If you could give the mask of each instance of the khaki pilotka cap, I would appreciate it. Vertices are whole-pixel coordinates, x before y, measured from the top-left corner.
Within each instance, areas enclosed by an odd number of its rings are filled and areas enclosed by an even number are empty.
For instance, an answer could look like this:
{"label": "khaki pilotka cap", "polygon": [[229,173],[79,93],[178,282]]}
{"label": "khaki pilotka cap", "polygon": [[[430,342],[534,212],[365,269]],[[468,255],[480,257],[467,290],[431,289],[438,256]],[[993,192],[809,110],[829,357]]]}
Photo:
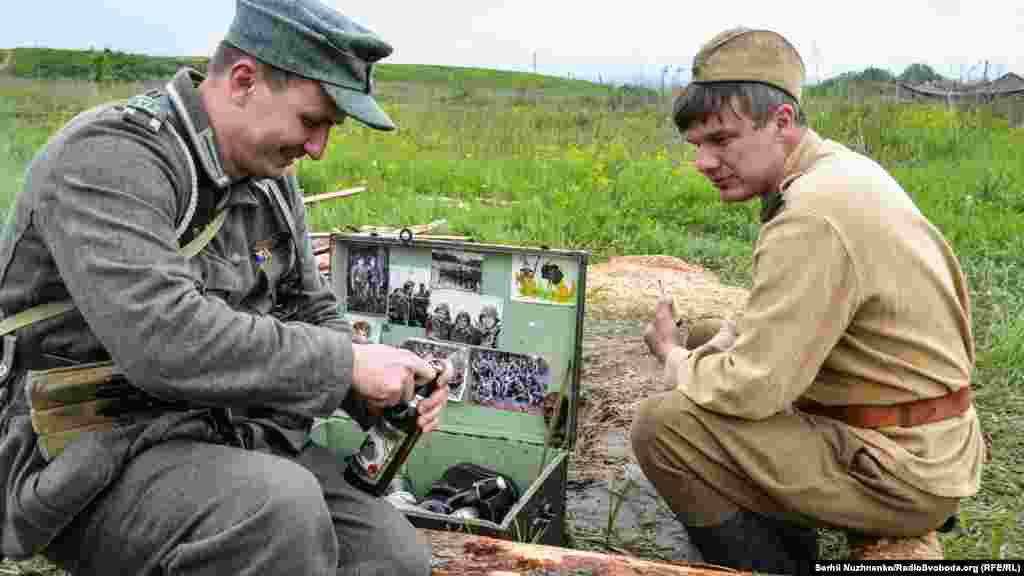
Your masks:
{"label": "khaki pilotka cap", "polygon": [[791,43],[778,33],[767,30],[756,30],[738,26],[720,33],[704,44],[694,59],[692,70],[692,82],[699,84],[722,82],[755,82],[767,84],[783,90],[800,103],[801,87],[805,77],[805,68],[803,60]]}
{"label": "khaki pilotka cap", "polygon": [[235,17],[224,41],[265,63],[309,79],[318,80],[341,112],[379,130],[394,130],[395,124],[373,98],[373,64],[392,53],[393,48],[373,32],[357,24],[335,10],[315,0],[238,0]]}

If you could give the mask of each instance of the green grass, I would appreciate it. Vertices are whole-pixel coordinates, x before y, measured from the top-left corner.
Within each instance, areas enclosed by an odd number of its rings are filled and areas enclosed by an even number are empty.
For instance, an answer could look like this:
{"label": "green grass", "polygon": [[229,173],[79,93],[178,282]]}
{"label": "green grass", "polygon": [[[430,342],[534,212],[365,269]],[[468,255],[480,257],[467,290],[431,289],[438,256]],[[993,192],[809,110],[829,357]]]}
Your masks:
{"label": "green grass", "polygon": [[[750,248],[758,233],[757,205],[722,207],[710,186],[691,168],[689,152],[668,120],[668,105],[645,94],[484,70],[395,65],[380,67],[380,97],[401,128],[395,133],[379,133],[352,123],[337,128],[324,161],[299,163],[299,178],[309,195],[364,184],[368,191],[349,199],[313,205],[308,212],[312,230],[324,231],[362,225],[410,225],[446,218],[452,230],[485,241],[589,249],[597,261],[619,254],[670,254],[701,264],[733,284],[750,285]],[[980,494],[963,502],[961,534],[944,537],[948,558],[1021,557],[1024,553],[1024,451],[1024,289],[1024,134],[990,112],[959,113],[940,108],[811,96],[807,106],[811,123],[823,135],[870,154],[899,180],[924,213],[942,230],[961,260],[971,288],[974,336],[977,344],[976,403],[992,447]],[[85,83],[0,80],[0,201],[5,207],[20,186],[18,179],[27,161],[53,130],[79,110],[104,99],[129,95],[133,86],[96,86]],[[828,535],[825,553],[836,557],[842,553],[842,538]],[[456,207],[438,197],[462,199],[464,207]],[[480,200],[508,201],[500,206]]]}

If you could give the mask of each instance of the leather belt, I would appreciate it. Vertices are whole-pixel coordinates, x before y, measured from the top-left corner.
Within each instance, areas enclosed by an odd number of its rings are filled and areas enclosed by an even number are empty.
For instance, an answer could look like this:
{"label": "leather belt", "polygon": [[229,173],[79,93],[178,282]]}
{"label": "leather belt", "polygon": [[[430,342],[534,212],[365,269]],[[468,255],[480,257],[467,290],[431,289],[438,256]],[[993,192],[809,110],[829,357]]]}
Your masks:
{"label": "leather belt", "polygon": [[902,427],[908,428],[945,420],[964,414],[971,406],[970,388],[966,386],[956,391],[939,397],[918,400],[890,405],[824,405],[811,401],[801,401],[796,407],[805,412],[839,420],[851,426],[862,428]]}

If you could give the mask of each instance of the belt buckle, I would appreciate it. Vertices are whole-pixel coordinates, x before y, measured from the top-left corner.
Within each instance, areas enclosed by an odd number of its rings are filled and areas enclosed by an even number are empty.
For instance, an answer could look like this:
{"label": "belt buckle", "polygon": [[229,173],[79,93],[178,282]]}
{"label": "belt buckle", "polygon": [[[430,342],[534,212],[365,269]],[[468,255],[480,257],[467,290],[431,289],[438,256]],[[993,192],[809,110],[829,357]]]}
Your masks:
{"label": "belt buckle", "polygon": [[910,428],[914,426],[913,412],[911,403],[904,403],[896,406],[897,410],[899,427],[906,428]]}

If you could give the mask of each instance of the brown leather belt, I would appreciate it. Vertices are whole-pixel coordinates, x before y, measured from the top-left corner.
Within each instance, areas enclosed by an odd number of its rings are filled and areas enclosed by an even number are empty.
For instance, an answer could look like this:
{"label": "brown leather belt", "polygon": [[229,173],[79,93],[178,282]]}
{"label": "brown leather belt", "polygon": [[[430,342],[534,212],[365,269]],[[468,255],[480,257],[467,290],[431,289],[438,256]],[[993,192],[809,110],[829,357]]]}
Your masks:
{"label": "brown leather belt", "polygon": [[956,391],[939,397],[913,401],[891,405],[845,405],[829,406],[810,401],[801,401],[796,407],[806,412],[839,420],[851,426],[862,428],[903,427],[907,428],[945,420],[964,414],[971,407],[970,389],[966,386]]}

